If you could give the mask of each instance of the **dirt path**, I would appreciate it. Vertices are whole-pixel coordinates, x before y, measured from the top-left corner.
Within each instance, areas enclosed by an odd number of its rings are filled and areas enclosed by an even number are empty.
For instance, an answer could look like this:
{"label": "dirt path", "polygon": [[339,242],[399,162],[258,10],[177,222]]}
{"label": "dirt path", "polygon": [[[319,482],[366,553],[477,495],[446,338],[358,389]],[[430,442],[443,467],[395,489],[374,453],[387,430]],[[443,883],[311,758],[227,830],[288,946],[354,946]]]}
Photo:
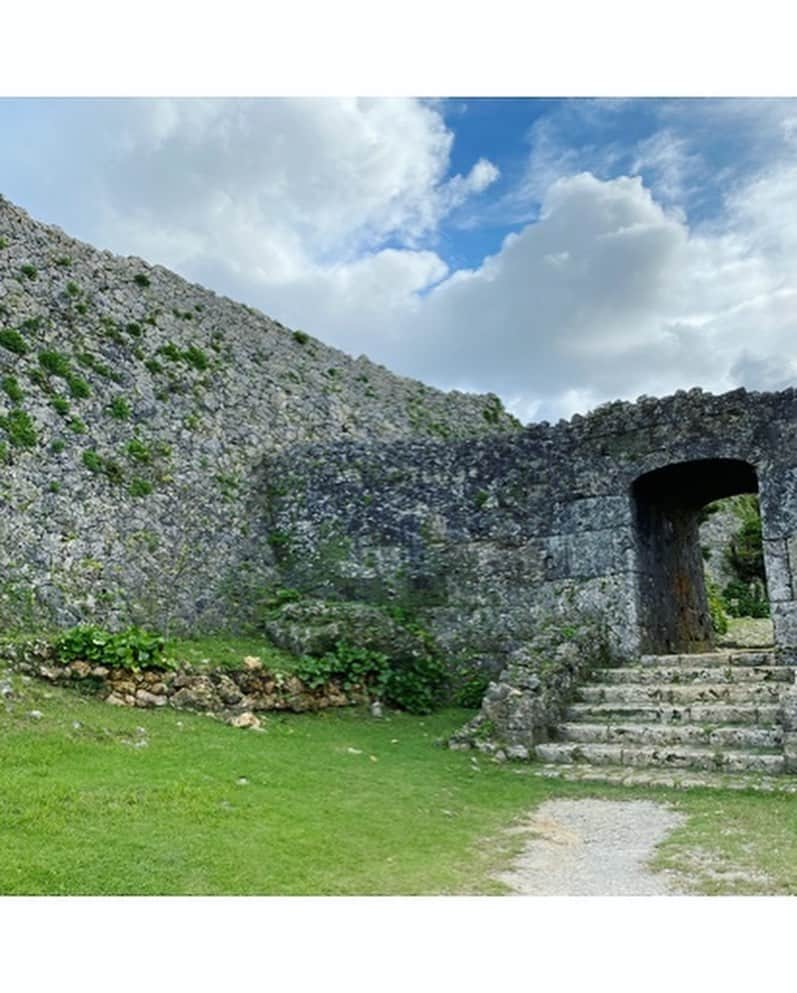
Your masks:
{"label": "dirt path", "polygon": [[650,801],[567,800],[561,799],[544,802],[528,821],[514,830],[531,834],[530,839],[512,869],[497,876],[519,895],[594,895],[598,896],[673,895],[679,892],[673,881],[664,873],[655,874],[645,867],[656,845],[684,821],[684,817],[667,807]]}

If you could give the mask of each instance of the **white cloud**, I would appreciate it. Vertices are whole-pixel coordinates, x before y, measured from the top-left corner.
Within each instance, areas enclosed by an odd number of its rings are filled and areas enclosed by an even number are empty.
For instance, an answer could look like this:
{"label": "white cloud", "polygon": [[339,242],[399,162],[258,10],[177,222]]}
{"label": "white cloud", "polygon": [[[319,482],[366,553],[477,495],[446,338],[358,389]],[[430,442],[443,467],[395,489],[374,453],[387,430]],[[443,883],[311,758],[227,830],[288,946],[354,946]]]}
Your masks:
{"label": "white cloud", "polygon": [[[569,148],[558,128],[545,118],[533,130],[529,165],[519,184],[498,202],[498,211],[530,222],[475,268],[450,272],[436,247],[445,216],[488,190],[500,176],[496,165],[482,157],[464,175],[448,176],[453,137],[436,105],[412,100],[326,100],[140,101],[76,107],[71,116],[28,145],[11,147],[8,161],[45,177],[55,197],[83,220],[74,233],[105,246],[160,262],[356,354],[362,352],[400,372],[444,386],[496,391],[525,419],[558,417],[614,397],[664,393],[697,384],[720,391],[741,384],[759,388],[785,385],[797,371],[797,171],[793,164],[794,112],[774,102],[697,108],[769,152],[765,169],[722,179],[716,214],[696,226],[679,206],[700,184],[720,183],[678,128],[672,105],[662,111],[663,126],[632,146],[597,145]],[[40,171],[63,148],[73,149],[58,170]],[[646,176],[615,175],[619,163]],[[593,102],[581,114],[604,112]],[[755,137],[758,116],[767,137]]]}

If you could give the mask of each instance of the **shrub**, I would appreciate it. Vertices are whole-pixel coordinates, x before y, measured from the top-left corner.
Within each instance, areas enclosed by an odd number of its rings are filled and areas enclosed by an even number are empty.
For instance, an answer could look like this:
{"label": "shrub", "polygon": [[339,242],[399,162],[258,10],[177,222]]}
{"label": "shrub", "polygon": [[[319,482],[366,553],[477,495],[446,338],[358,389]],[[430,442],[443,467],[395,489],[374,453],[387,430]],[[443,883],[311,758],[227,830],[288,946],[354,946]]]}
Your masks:
{"label": "shrub", "polygon": [[0,345],[13,353],[21,355],[27,353],[28,347],[25,341],[17,331],[10,329],[0,329]]}
{"label": "shrub", "polygon": [[151,482],[139,477],[134,477],[129,486],[129,492],[131,496],[139,498],[151,494],[153,490],[153,486]]}
{"label": "shrub", "polygon": [[12,402],[17,403],[21,402],[24,398],[24,394],[15,377],[11,376],[5,376],[2,380],[2,388]]}
{"label": "shrub", "polygon": [[292,333],[293,340],[299,344],[302,345],[306,344],[309,340],[310,336],[306,333],[302,331],[297,330]]}
{"label": "shrub", "polygon": [[37,277],[37,271],[36,267],[30,264],[25,264],[20,267],[20,271],[22,275],[31,280],[35,280]]}
{"label": "shrub", "polygon": [[131,627],[114,634],[98,627],[83,625],[69,630],[58,639],[55,646],[56,657],[60,662],[85,661],[109,667],[120,667],[134,670],[145,669],[161,669],[173,667],[174,663],[164,658],[165,639],[162,635]]}
{"label": "shrub", "polygon": [[51,443],[50,447],[50,451],[54,454],[59,454],[64,451],[65,447],[65,442],[61,439],[56,439]]}
{"label": "shrub", "polygon": [[443,702],[448,682],[447,672],[441,661],[435,658],[426,658],[407,660],[389,670],[384,693],[384,701],[388,704],[416,714],[430,713]]}
{"label": "shrub", "polygon": [[5,431],[12,446],[19,448],[31,448],[35,446],[38,439],[33,423],[27,412],[18,409],[11,411],[6,417],[0,417],[0,428]]}
{"label": "shrub", "polygon": [[351,646],[343,642],[338,642],[334,652],[328,652],[320,657],[302,657],[294,670],[296,675],[311,689],[319,688],[327,682],[335,680],[347,691],[360,687],[380,699],[384,692],[389,672],[388,662],[385,655],[365,649]]}
{"label": "shrub", "polygon": [[82,456],[82,462],[92,473],[101,473],[104,469],[104,461],[94,449],[87,449]]}
{"label": "shrub", "polygon": [[74,298],[79,296],[81,291],[78,285],[73,281],[69,281],[66,286],[66,291],[69,296]]}
{"label": "shrub", "polygon": [[44,350],[39,353],[38,359],[40,364],[49,374],[66,379],[70,374],[71,370],[70,361],[66,356],[58,352],[50,350]]}
{"label": "shrub", "polygon": [[706,578],[706,587],[707,599],[713,630],[716,634],[725,634],[728,630],[728,616],[723,598],[716,585],[710,579]]}
{"label": "shrub", "polygon": [[196,369],[203,371],[207,369],[209,364],[206,354],[199,348],[195,346],[190,346],[186,351],[182,353],[182,358]]}
{"label": "shrub", "polygon": [[140,463],[149,463],[152,459],[152,454],[151,449],[138,438],[134,437],[126,446],[126,451],[129,458]]}
{"label": "shrub", "polygon": [[145,288],[150,286],[150,281],[148,277],[143,273],[138,273],[134,276],[133,280],[136,285],[140,287]]}
{"label": "shrub", "polygon": [[118,396],[114,398],[109,406],[109,412],[115,419],[126,420],[130,418],[132,411],[129,403],[123,396]]}
{"label": "shrub", "polygon": [[51,403],[53,407],[60,415],[65,416],[69,413],[70,406],[66,398],[59,396],[52,397]]}
{"label": "shrub", "polygon": [[91,393],[91,389],[88,383],[83,379],[75,375],[71,374],[65,377],[71,394],[74,398],[87,398]]}

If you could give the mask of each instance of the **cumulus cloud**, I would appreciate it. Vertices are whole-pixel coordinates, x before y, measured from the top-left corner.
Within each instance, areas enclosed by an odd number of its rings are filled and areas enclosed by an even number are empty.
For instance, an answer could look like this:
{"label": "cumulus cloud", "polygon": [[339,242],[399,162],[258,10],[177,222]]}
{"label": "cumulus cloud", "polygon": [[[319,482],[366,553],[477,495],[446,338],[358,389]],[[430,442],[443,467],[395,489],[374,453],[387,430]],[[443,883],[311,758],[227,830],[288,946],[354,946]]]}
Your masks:
{"label": "cumulus cloud", "polygon": [[[163,263],[337,346],[443,387],[495,391],[524,419],[556,418],[616,397],[658,394],[697,384],[712,389],[782,387],[797,375],[797,173],[793,161],[797,116],[791,106],[769,102],[696,106],[706,128],[711,114],[748,149],[758,148],[756,163],[732,174],[714,172],[681,129],[674,105],[666,104],[646,134],[622,145],[616,137],[568,145],[556,120],[541,118],[529,137],[529,162],[512,188],[495,199],[494,213],[524,224],[473,269],[449,269],[440,246],[447,216],[489,191],[499,177],[499,167],[483,156],[460,175],[449,174],[454,136],[437,105],[414,100],[214,100],[77,103],[7,152],[4,168],[36,179],[68,212],[49,217],[88,241]],[[608,113],[617,130],[625,105],[571,104],[562,113],[598,123]],[[695,221],[688,208],[693,194],[711,188],[714,212]],[[65,148],[57,170],[42,168]]]}

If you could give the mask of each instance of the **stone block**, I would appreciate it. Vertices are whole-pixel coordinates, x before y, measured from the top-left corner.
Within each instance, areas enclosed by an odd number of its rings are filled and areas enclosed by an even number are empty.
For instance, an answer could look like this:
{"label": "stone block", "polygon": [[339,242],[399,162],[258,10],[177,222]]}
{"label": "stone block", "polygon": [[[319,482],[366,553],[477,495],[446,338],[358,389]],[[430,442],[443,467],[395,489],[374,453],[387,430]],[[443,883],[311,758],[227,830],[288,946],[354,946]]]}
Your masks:
{"label": "stone block", "polygon": [[764,552],[768,594],[771,601],[789,601],[793,599],[792,572],[790,565],[790,549],[784,539],[764,540]]}

